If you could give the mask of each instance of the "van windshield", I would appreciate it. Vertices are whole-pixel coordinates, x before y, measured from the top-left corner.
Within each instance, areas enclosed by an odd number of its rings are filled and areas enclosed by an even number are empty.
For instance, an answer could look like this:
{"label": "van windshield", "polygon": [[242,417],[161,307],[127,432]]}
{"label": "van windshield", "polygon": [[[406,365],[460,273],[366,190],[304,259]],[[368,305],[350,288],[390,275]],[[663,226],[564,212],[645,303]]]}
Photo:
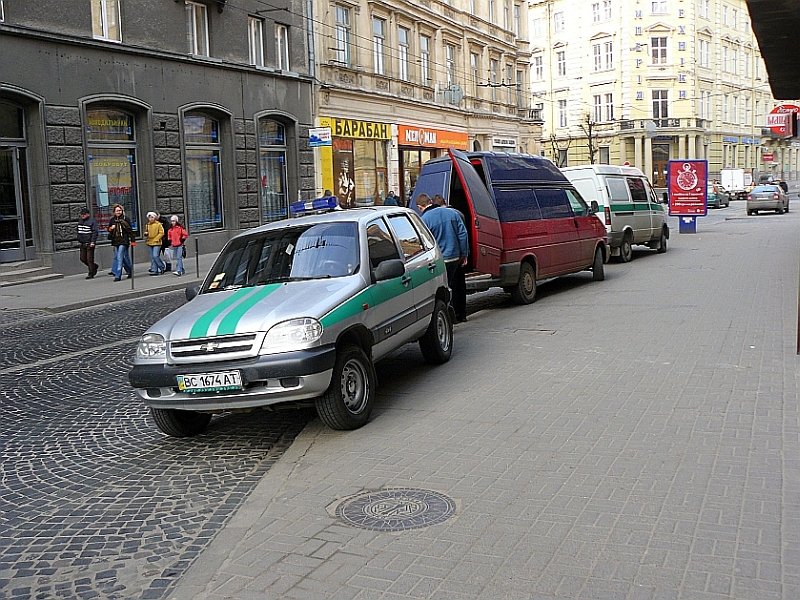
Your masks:
{"label": "van windshield", "polygon": [[359,258],[358,228],[356,223],[325,223],[301,227],[283,228],[237,238],[226,247],[212,268],[206,292],[292,281],[338,277],[353,275],[359,268]]}

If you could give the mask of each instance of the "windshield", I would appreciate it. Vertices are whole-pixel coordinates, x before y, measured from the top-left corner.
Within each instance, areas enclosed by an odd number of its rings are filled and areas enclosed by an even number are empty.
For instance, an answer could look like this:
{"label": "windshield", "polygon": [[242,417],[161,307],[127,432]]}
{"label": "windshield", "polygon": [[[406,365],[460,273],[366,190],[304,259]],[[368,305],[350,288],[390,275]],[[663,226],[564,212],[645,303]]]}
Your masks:
{"label": "windshield", "polygon": [[326,223],[302,227],[282,228],[235,239],[227,246],[213,266],[206,292],[281,282],[339,277],[353,275],[359,268],[358,231],[356,223]]}

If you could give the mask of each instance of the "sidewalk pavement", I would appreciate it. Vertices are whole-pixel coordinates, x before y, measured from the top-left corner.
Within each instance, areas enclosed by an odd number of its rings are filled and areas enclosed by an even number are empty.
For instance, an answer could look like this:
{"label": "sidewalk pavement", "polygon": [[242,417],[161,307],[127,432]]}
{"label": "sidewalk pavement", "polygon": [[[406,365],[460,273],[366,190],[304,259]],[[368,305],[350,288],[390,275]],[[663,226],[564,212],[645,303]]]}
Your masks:
{"label": "sidewalk pavement", "polygon": [[67,276],[62,278],[10,286],[0,288],[0,313],[22,310],[39,310],[52,313],[58,313],[104,303],[137,298],[186,288],[188,285],[200,283],[218,254],[199,255],[199,276],[195,257],[188,257],[184,263],[186,274],[179,277],[171,272],[158,276],[150,276],[144,263],[136,264],[133,278],[114,282],[108,270],[100,270],[94,279],[87,280],[85,274]]}

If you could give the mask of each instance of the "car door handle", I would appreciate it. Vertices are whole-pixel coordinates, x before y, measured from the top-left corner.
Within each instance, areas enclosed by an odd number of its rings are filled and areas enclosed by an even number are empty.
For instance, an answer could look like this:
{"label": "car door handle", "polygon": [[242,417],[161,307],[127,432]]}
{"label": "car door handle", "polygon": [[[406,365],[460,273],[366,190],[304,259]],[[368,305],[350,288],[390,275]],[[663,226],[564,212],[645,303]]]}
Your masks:
{"label": "car door handle", "polygon": [[411,283],[411,279],[410,275],[404,275],[401,279],[401,281],[402,285],[407,286]]}
{"label": "car door handle", "polygon": [[436,269],[436,263],[434,262],[430,262],[427,267],[430,272],[434,272]]}

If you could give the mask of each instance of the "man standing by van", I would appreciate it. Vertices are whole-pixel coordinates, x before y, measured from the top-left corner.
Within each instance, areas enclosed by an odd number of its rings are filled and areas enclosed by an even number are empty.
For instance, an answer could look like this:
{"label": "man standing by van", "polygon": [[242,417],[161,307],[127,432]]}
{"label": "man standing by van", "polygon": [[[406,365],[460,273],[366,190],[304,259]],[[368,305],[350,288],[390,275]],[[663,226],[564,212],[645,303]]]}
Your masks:
{"label": "man standing by van", "polygon": [[448,280],[453,296],[452,302],[457,322],[467,321],[466,306],[466,291],[464,270],[469,254],[468,234],[465,225],[458,213],[452,208],[445,206],[436,206],[427,194],[422,193],[416,198],[417,206],[422,210],[422,218],[434,236],[444,257]]}

